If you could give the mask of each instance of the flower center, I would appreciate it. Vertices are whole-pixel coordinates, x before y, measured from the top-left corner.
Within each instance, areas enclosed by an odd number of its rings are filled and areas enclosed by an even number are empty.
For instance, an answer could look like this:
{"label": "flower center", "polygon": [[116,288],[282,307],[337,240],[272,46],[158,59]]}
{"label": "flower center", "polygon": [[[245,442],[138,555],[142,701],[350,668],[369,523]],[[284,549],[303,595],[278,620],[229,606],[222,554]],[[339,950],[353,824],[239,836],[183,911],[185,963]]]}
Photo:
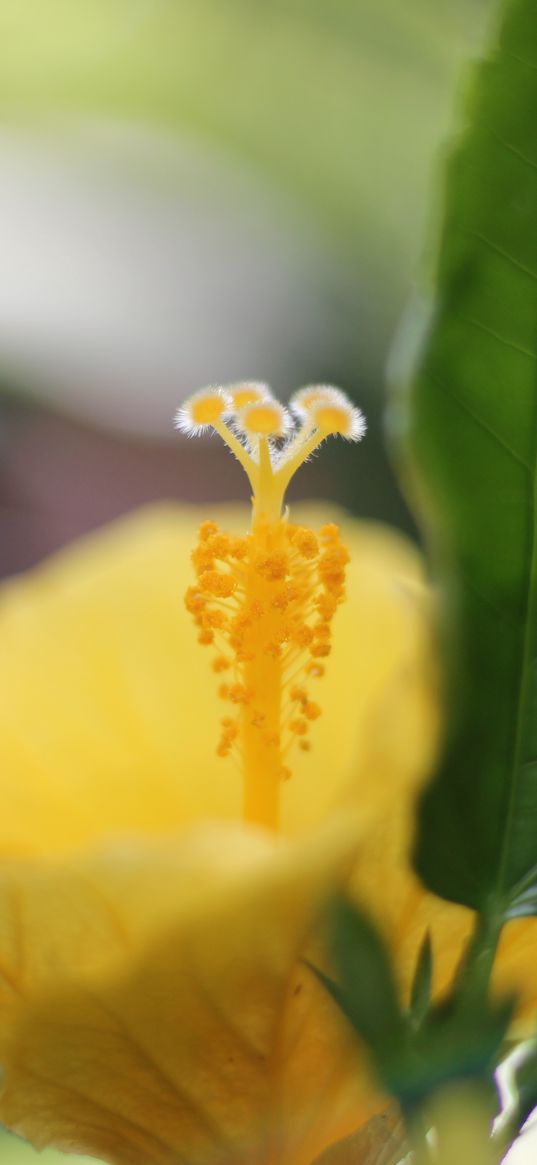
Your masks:
{"label": "flower center", "polygon": [[249,533],[237,537],[221,531],[214,521],[203,522],[192,558],[197,581],[186,592],[185,601],[197,627],[199,642],[216,650],[211,664],[220,679],[219,695],[227,706],[216,751],[220,757],[235,757],[243,775],[245,820],[277,829],[281,783],[291,777],[292,750],[310,751],[310,729],[322,711],[310,689],[324,674],[326,657],[330,654],[332,618],[344,598],[345,568],[349,557],[336,525],[325,525],[318,533],[289,521],[284,505],[285,492],[293,474],[328,435],[338,433],[354,441],[365,435],[365,419],[340,391],[326,386],[313,386],[297,393],[286,411],[264,385],[244,383],[224,389],[209,388],[192,397],[178,410],[176,426],[191,435],[210,427],[217,431],[244,467],[252,489],[252,523]]}

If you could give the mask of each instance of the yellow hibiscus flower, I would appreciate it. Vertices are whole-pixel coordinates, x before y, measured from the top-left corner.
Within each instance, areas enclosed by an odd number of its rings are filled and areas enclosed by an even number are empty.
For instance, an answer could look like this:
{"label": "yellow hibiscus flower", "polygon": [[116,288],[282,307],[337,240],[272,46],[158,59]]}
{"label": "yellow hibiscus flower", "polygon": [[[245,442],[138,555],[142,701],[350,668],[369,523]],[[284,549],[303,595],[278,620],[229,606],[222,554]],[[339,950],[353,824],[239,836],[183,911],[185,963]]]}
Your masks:
{"label": "yellow hibiscus flower", "polygon": [[[426,924],[432,927],[440,985],[453,970],[471,921],[469,913],[425,894],[407,867],[413,797],[431,763],[437,733],[428,600],[417,553],[395,532],[341,520],[349,558],[344,603],[340,571],[348,555],[318,507],[292,526],[280,515],[282,478],[254,482],[254,534],[244,536],[245,514],[222,513],[218,527],[203,525],[194,561],[198,578],[184,608],[180,592],[192,578],[189,560],[201,515],[173,504],[151,508],[85,540],[26,577],[5,585],[0,606],[0,759],[3,793],[0,820],[0,1060],[4,1067],[0,1118],[39,1147],[50,1144],[129,1165],[308,1165],[328,1146],[357,1127],[384,1102],[360,1068],[348,1029],[302,959],[317,952],[315,931],[333,890],[349,881],[377,915],[394,948],[402,984],[408,980]],[[332,389],[297,402],[304,413],[301,448],[291,444],[287,464],[294,468],[329,431],[356,435],[359,419]],[[286,425],[280,407],[252,386],[245,424],[262,473],[263,450]],[[242,460],[245,451],[221,418],[216,394],[206,393],[189,404],[182,423],[224,425],[226,438]],[[193,616],[202,642],[212,651],[211,629],[225,636],[212,663],[235,651],[232,691],[219,662],[212,677],[192,628]],[[272,684],[282,662],[281,643],[293,645],[292,674],[276,713]],[[261,682],[255,679],[260,653],[250,649],[262,626],[270,631]],[[247,773],[232,764],[237,740],[256,760]],[[297,556],[301,569],[290,578],[281,568],[284,555]],[[238,597],[246,594],[223,622],[212,613]],[[285,631],[279,621],[283,584],[288,584]],[[513,960],[525,961],[524,930]],[[322,546],[310,530],[327,527]],[[312,639],[301,627],[324,626]],[[271,542],[276,524],[286,544]],[[254,562],[256,594],[248,591]]]}

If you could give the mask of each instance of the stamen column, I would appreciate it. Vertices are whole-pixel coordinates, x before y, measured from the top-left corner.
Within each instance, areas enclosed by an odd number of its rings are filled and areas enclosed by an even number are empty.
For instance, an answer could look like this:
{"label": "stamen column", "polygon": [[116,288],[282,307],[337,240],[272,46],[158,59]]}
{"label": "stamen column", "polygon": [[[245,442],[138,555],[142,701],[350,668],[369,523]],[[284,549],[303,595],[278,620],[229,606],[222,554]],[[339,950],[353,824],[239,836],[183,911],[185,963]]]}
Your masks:
{"label": "stamen column", "polygon": [[221,733],[216,752],[221,757],[233,756],[240,766],[244,789],[244,819],[275,831],[278,825],[281,782],[291,775],[285,762],[291,746],[310,751],[309,729],[322,710],[309,696],[309,684],[325,674],[323,661],[330,651],[330,623],[339,604],[343,601],[345,568],[349,557],[336,528],[328,525],[316,536],[311,530],[288,523],[283,496],[294,473],[328,436],[336,434],[357,442],[366,432],[363,416],[338,389],[325,385],[309,386],[294,395],[290,413],[273,398],[265,385],[247,382],[222,388],[214,386],[197,393],[178,410],[176,424],[189,435],[215,429],[243,466],[250,484],[252,501],[251,532],[238,537],[220,532],[214,521],[202,524],[199,543],[192,556],[197,579],[184,598],[197,626],[199,643],[217,648],[212,669],[225,677],[219,687],[219,696],[230,705],[230,713],[221,719]]}
{"label": "stamen column", "polygon": [[244,662],[244,676],[247,701],[241,710],[241,756],[244,785],[244,819],[275,830],[278,826],[280,785],[286,771],[283,763],[281,733],[282,701],[282,652],[279,635],[281,617],[273,605],[279,563],[284,560],[284,521],[266,524],[261,519],[254,527],[250,545],[251,553],[246,576],[247,609],[258,615],[257,634],[252,637],[252,658]]}

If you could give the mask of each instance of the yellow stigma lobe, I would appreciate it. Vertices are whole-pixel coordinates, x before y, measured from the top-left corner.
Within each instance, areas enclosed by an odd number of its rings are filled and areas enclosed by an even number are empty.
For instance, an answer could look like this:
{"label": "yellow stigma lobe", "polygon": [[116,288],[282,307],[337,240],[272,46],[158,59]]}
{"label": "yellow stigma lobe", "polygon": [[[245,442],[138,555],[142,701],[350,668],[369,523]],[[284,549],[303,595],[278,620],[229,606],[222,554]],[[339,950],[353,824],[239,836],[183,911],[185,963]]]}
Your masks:
{"label": "yellow stigma lobe", "polygon": [[250,404],[260,400],[264,397],[270,396],[269,388],[263,383],[259,382],[241,382],[230,387],[228,391],[235,410],[239,410]]}
{"label": "yellow stigma lobe", "polygon": [[250,403],[240,412],[239,423],[245,434],[252,437],[280,437],[286,434],[288,426],[288,421],[286,412],[278,402],[270,399],[261,400],[254,403]]}
{"label": "yellow stigma lobe", "polygon": [[214,426],[222,418],[229,404],[229,400],[224,391],[218,387],[210,387],[195,394],[178,410],[175,419],[176,427],[190,435],[198,434],[209,426]]}
{"label": "yellow stigma lobe", "polygon": [[[366,431],[362,416],[338,390],[313,385],[295,407],[301,418],[292,430],[289,415],[263,386],[244,384],[198,394],[183,406],[177,417],[186,415],[198,426],[193,402],[206,401],[206,394],[221,392],[222,409],[212,424],[244,466],[252,489],[253,514],[250,532],[238,537],[222,532],[213,521],[203,522],[192,558],[196,580],[188,589],[184,601],[196,624],[199,643],[214,648],[213,670],[220,678],[218,692],[227,706],[216,751],[220,757],[234,756],[240,767],[244,786],[244,817],[249,821],[277,829],[281,783],[291,776],[289,765],[294,747],[305,753],[311,748],[310,732],[322,709],[311,696],[310,687],[322,677],[331,648],[332,620],[343,598],[348,554],[335,525],[325,525],[318,535],[306,527],[290,523],[282,505],[287,484],[296,469],[332,430],[356,440]],[[342,426],[330,430],[324,412],[341,408],[346,415],[336,417]],[[260,396],[245,403],[241,393],[259,388]],[[233,429],[245,434],[242,441]]]}

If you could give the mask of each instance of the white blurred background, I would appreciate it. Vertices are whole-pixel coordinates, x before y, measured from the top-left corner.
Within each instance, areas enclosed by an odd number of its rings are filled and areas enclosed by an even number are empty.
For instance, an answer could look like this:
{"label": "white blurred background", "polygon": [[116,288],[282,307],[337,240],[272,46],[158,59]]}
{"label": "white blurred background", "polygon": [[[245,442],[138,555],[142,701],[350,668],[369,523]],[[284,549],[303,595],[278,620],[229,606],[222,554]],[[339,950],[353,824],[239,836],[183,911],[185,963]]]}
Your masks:
{"label": "white blurred background", "polygon": [[357,459],[341,449],[308,466],[296,484],[299,495],[331,497],[363,515],[382,518],[416,533],[384,448],[381,423],[385,364],[393,332],[416,279],[427,275],[421,256],[434,219],[435,173],[464,93],[467,61],[477,52],[496,13],[493,0],[329,0],[0,0],[0,574],[22,570],[79,533],[148,500],[168,496],[194,500],[245,496],[239,473],[210,443],[190,448],[173,434],[171,419],[179,400],[207,382],[265,378],[284,399],[294,388],[311,381],[337,382],[357,399],[368,415],[369,433]]}

